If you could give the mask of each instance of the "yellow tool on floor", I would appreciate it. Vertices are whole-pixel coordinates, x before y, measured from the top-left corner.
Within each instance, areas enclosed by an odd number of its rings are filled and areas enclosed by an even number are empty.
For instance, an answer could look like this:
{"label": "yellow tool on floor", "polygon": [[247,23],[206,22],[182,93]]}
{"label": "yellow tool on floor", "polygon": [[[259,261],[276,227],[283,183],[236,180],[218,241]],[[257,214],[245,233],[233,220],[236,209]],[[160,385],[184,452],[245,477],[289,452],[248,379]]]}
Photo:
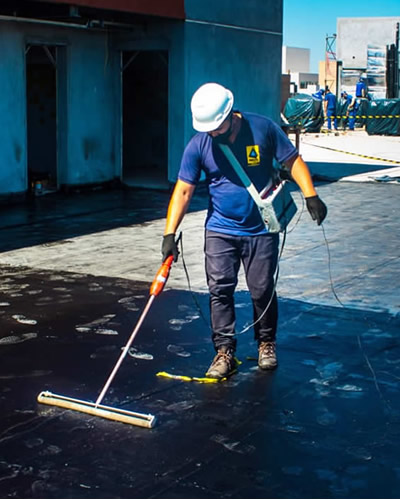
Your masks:
{"label": "yellow tool on floor", "polygon": [[[179,375],[171,374],[165,371],[161,371],[156,374],[157,376],[187,382],[195,382],[207,384],[213,384],[222,382],[226,381],[229,377],[217,378],[207,377],[195,377],[184,375]],[[235,357],[236,364],[241,366],[242,362]],[[230,373],[229,376],[234,374],[237,370],[236,369]]]}
{"label": "yellow tool on floor", "polygon": [[192,381],[200,383],[207,383],[209,384],[222,382],[227,380],[227,377],[221,378],[221,379],[206,377],[192,377],[184,375],[176,375],[168,373],[164,371],[156,373],[157,376],[187,382],[192,382]]}
{"label": "yellow tool on floor", "polygon": [[112,420],[148,428],[154,427],[156,417],[150,414],[144,414],[126,410],[119,409],[103,405],[101,403],[111,383],[128,351],[152,304],[156,296],[162,292],[167,281],[173,261],[173,256],[168,256],[159,269],[153,282],[150,288],[150,297],[140,317],[138,322],[120,356],[115,366],[105,384],[100,394],[95,402],[85,401],[43,391],[38,395],[37,399],[39,403],[65,408]]}

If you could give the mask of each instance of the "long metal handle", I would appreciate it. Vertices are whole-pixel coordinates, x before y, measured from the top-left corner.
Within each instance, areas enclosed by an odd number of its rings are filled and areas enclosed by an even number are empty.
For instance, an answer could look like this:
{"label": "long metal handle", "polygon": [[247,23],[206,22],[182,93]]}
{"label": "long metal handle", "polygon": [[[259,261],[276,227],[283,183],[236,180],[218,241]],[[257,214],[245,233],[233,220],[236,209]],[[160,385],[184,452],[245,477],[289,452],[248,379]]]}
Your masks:
{"label": "long metal handle", "polygon": [[150,308],[155,297],[155,295],[151,295],[142,313],[136,326],[131,335],[120,356],[117,362],[101,392],[95,403],[95,408],[100,404],[112,381],[119,368],[127,353],[133,341],[145,318]]}

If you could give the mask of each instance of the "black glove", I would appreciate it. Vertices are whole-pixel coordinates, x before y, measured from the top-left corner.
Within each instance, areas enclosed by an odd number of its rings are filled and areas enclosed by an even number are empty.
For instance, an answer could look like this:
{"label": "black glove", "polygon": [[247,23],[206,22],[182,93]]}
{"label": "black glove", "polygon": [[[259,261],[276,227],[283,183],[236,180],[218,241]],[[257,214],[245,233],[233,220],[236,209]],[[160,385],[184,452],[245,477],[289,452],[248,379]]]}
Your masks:
{"label": "black glove", "polygon": [[316,194],[315,196],[307,197],[306,202],[307,208],[313,220],[316,220],[318,225],[322,223],[325,218],[327,214],[327,208],[323,201]]}
{"label": "black glove", "polygon": [[175,234],[173,233],[169,233],[171,234],[168,234],[163,237],[162,246],[161,252],[162,252],[163,261],[166,261],[165,260],[168,256],[173,255],[174,259],[174,262],[177,262],[179,253],[176,241],[175,240]]}

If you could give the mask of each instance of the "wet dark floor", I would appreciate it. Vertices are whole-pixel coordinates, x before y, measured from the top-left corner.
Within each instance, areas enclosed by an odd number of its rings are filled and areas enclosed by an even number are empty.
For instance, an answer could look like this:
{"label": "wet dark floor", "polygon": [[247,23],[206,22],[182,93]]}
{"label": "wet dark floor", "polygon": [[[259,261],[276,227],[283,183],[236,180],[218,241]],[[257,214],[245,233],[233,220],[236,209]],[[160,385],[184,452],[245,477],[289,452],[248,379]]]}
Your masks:
{"label": "wet dark floor", "polygon": [[[155,428],[145,429],[36,403],[36,397],[43,389],[93,402],[105,382],[146,303],[150,284],[113,278],[2,266],[0,297],[0,494],[2,498],[398,498],[400,494],[400,470],[398,449],[400,434],[400,348],[398,343],[399,319],[385,314],[280,299],[279,369],[272,373],[259,372],[254,360],[256,349],[250,331],[239,337],[237,357],[242,361],[238,373],[224,383],[210,385],[157,378],[158,371],[203,377],[213,355],[207,322],[207,295],[195,294],[205,320],[189,291],[167,290],[156,299],[134,343],[103,403],[157,416]],[[238,326],[250,321],[250,305],[246,292],[237,293]]]}
{"label": "wet dark floor", "polygon": [[[0,206],[0,228],[2,235],[0,242],[0,252],[42,244],[51,244],[52,242],[135,224],[148,223],[156,219],[165,217],[171,192],[166,190],[160,191],[153,190],[125,188],[84,192],[74,192],[70,194],[56,193],[34,198],[26,202],[7,206]],[[207,207],[206,190],[205,186],[199,186],[191,203],[190,211],[202,210]]]}

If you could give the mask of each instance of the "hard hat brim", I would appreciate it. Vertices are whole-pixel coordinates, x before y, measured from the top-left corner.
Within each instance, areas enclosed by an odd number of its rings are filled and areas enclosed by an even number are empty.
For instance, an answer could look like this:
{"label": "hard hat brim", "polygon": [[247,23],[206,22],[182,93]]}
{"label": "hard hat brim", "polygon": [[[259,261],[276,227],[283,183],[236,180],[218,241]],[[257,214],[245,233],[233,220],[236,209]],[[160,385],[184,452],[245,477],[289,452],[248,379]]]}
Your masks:
{"label": "hard hat brim", "polygon": [[225,121],[226,117],[223,118],[223,119],[217,122],[214,122],[212,125],[208,123],[207,124],[197,121],[194,117],[192,123],[194,129],[199,132],[211,132],[219,128],[220,125]]}

